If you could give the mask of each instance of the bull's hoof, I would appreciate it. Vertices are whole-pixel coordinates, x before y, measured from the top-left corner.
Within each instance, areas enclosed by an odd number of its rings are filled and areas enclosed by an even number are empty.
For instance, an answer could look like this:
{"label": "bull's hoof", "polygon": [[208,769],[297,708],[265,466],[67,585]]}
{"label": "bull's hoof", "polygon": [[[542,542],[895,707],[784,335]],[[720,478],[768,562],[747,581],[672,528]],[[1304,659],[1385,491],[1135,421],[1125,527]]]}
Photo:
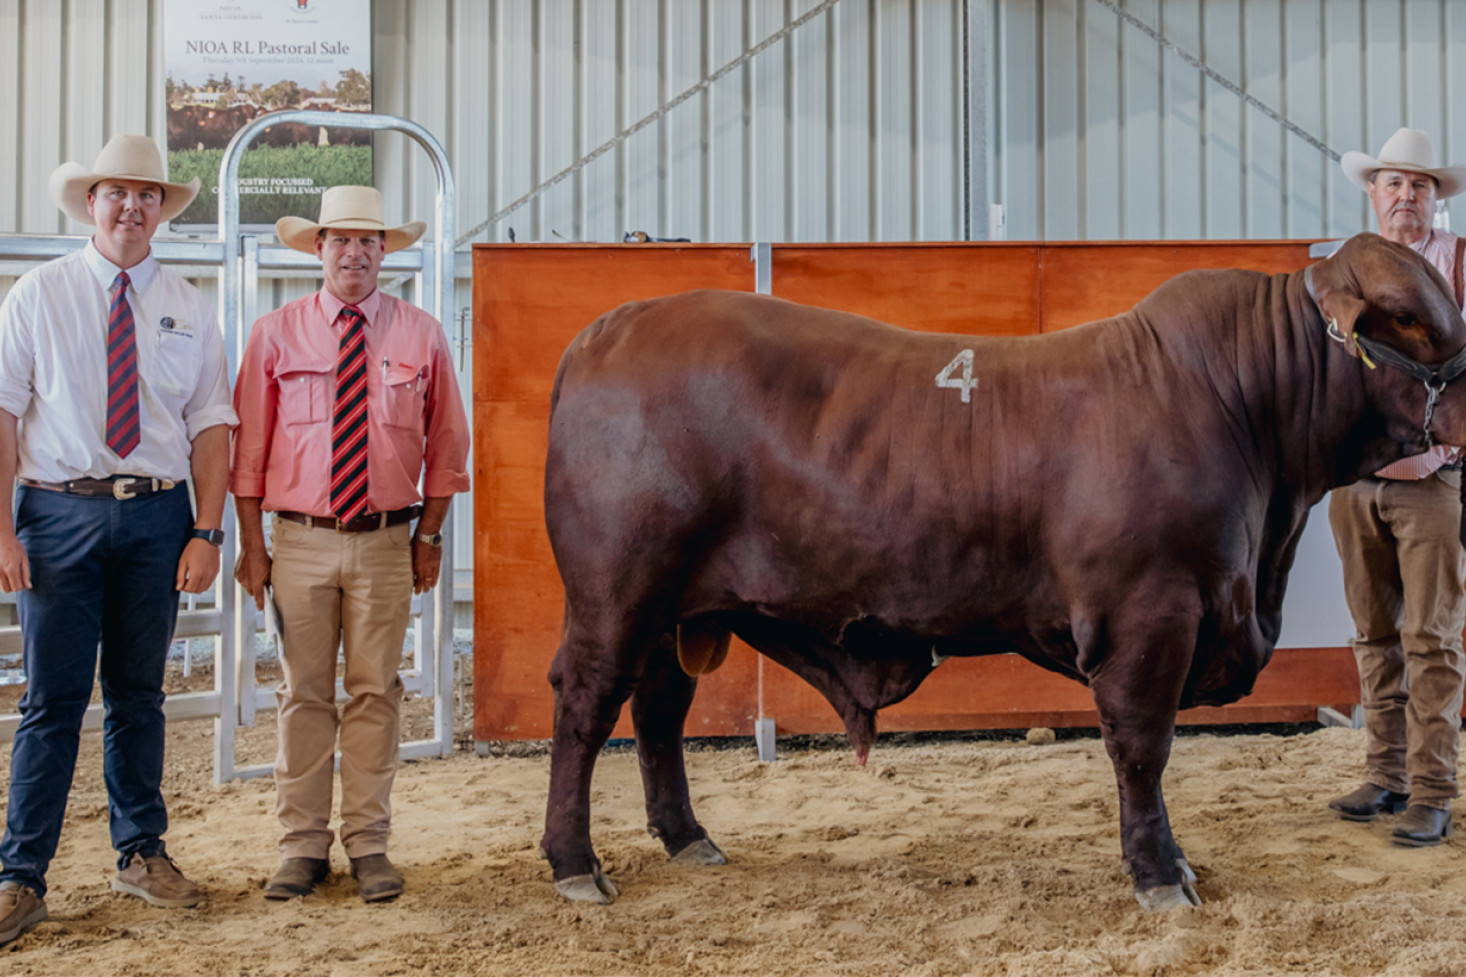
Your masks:
{"label": "bull's hoof", "polygon": [[1160,886],[1144,890],[1137,889],[1135,893],[1137,900],[1143,909],[1148,912],[1163,912],[1175,909],[1196,907],[1202,904],[1194,886],[1190,880],[1180,884]]}
{"label": "bull's hoof", "polygon": [[569,900],[595,903],[606,905],[611,904],[619,894],[618,890],[597,866],[592,874],[578,875],[554,881],[554,887],[561,896]]}
{"label": "bull's hoof", "polygon": [[727,861],[726,855],[720,847],[709,838],[705,837],[687,846],[672,856],[673,860],[680,864],[690,866],[707,866],[724,865]]}
{"label": "bull's hoof", "polygon": [[[1202,904],[1194,885],[1198,878],[1185,858],[1177,858],[1176,863],[1182,874],[1182,881],[1178,884],[1159,886],[1144,890],[1135,889],[1136,899],[1147,912],[1160,912],[1178,908],[1194,907]],[[1126,874],[1133,875],[1133,870],[1129,860],[1122,860],[1122,866]]]}

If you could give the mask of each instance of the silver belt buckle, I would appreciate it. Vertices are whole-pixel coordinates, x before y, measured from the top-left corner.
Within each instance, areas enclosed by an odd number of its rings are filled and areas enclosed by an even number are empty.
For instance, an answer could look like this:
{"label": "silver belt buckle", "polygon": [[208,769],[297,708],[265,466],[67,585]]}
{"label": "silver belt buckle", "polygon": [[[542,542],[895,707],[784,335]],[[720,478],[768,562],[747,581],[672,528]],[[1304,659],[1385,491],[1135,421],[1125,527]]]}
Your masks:
{"label": "silver belt buckle", "polygon": [[121,478],[113,481],[113,494],[115,499],[120,500],[128,500],[135,497],[136,493],[132,490],[132,486],[143,480],[132,478]]}

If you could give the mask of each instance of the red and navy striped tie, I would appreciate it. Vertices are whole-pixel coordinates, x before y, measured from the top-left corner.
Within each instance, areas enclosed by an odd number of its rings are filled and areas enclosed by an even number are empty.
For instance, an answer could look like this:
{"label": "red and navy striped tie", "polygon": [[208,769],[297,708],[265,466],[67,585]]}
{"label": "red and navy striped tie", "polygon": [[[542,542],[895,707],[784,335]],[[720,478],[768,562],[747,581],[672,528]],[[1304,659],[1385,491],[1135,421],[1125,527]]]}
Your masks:
{"label": "red and navy striped tie", "polygon": [[368,489],[367,452],[367,361],[364,337],[364,316],[358,308],[345,305],[338,316],[344,323],[339,346],[333,432],[332,478],[330,496],[331,507],[340,522],[347,522],[366,511]]}
{"label": "red and navy striped tie", "polygon": [[114,292],[110,307],[108,333],[108,405],[106,423],[106,443],[120,458],[129,455],[140,443],[140,423],[138,389],[137,356],[134,319],[126,294],[131,280],[125,271],[117,275],[113,286]]}

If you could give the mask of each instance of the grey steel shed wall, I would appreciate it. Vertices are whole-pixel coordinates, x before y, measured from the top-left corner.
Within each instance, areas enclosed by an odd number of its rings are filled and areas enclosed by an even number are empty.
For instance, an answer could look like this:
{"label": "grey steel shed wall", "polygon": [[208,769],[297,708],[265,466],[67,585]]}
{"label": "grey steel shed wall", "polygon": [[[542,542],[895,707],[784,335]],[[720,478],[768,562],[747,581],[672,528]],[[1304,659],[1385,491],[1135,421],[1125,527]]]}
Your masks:
{"label": "grey steel shed wall", "polygon": [[[701,240],[927,240],[985,236],[984,201],[1005,206],[1008,238],[1095,239],[1334,236],[1367,226],[1368,212],[1327,155],[1235,95],[1220,79],[1240,87],[1335,151],[1376,148],[1401,123],[1431,130],[1449,161],[1466,159],[1466,126],[1454,120],[1449,93],[1462,81],[1466,10],[1454,0],[840,0],[829,10],[477,237],[503,241],[512,225],[519,240],[617,240],[628,229]],[[813,7],[819,0],[376,0],[374,81],[379,111],[410,117],[439,135],[451,153],[460,188],[459,227],[470,229]],[[123,130],[162,134],[161,0],[0,0],[0,155],[11,177],[0,185],[0,232],[73,232],[45,195],[45,178],[61,159],[89,160],[107,136]],[[377,178],[396,213],[423,213],[431,204],[431,181],[403,139],[379,140]],[[975,220],[969,230],[962,208],[969,172],[990,185],[973,187]],[[1132,15],[1175,48],[1118,17],[1115,6]]]}
{"label": "grey steel shed wall", "polygon": [[[519,240],[618,240],[628,229],[701,240],[860,240],[951,239],[962,234],[962,0],[842,0],[823,14],[482,234],[480,240],[504,240],[511,225]],[[438,135],[449,151],[459,183],[459,227],[470,229],[819,3],[809,0],[375,0],[374,83],[377,111],[409,117]],[[89,162],[107,136],[122,130],[163,134],[160,0],[0,0],[0,159],[14,159],[13,178],[0,188],[0,231],[80,233],[57,214],[46,194],[46,177],[62,159]],[[419,213],[431,209],[431,181],[404,139],[378,139],[377,178],[393,211]]]}
{"label": "grey steel shed wall", "polygon": [[[1225,81],[1237,86],[1332,150],[1376,150],[1400,124],[1429,130],[1447,162],[1466,162],[1466,127],[1449,94],[1460,87],[1466,50],[1466,4],[1447,0],[993,0],[993,193],[1009,210],[1009,238],[1088,239],[1336,237],[1374,226],[1361,192],[1346,181],[1330,156],[1228,90]],[[1133,15],[1175,47],[1159,42],[1115,13],[1115,6]],[[1213,76],[1188,64],[1181,51],[1201,61]]]}

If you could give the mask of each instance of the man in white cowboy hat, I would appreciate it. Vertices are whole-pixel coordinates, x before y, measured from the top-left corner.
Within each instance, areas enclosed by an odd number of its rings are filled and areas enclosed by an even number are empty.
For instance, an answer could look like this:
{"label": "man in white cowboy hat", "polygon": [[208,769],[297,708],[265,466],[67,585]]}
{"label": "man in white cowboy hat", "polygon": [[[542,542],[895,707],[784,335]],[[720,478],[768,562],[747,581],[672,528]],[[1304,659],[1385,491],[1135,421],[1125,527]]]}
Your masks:
{"label": "man in white cowboy hat", "polygon": [[[394,899],[403,889],[403,878],[387,857],[402,687],[398,674],[411,597],[438,584],[442,525],[454,494],[467,490],[468,427],[444,330],[428,313],[376,289],[383,256],[413,244],[424,231],[421,221],[388,228],[378,190],[344,185],[322,194],[319,222],[287,216],[276,223],[278,238],[289,247],[318,256],[323,265],[324,288],[261,318],[253,327],[238,375],[234,404],[243,419],[234,439],[232,482],[241,528],[241,557],[234,575],[263,610],[269,586],[281,626],[283,674],[278,699],[277,814],[283,827],[280,869],[266,882],[265,897],[279,900],[309,893],[329,872],[334,754],[339,734],[341,794],[340,839],[364,901]],[[338,714],[335,702],[337,646],[344,650],[344,688],[349,700]],[[272,552],[266,550],[261,510],[273,511]]]}
{"label": "man in white cowboy hat", "polygon": [[[164,755],[163,677],[181,592],[202,593],[215,580],[228,473],[228,430],[233,425],[223,341],[209,300],[151,256],[150,241],[157,226],[187,208],[199,185],[169,183],[157,145],[144,135],[118,135],[107,143],[91,168],[66,162],[50,177],[51,196],[68,217],[96,228],[86,247],[21,276],[0,307],[0,486],[19,482],[13,498],[0,492],[0,588],[17,594],[27,681],[12,753],[6,825],[0,852],[0,943],[46,918],[45,873],[55,854],[98,660],[106,714],[103,743],[111,839],[120,856],[112,888],[166,908],[197,905],[201,892],[174,867],[163,844],[168,818],[160,788]],[[187,481],[192,480],[197,512],[191,508]]]}
{"label": "man in white cowboy hat", "polygon": [[[1332,492],[1329,512],[1356,634],[1353,642],[1366,721],[1366,773],[1364,785],[1328,804],[1344,820],[1372,821],[1382,812],[1404,812],[1391,834],[1395,844],[1417,847],[1438,845],[1451,831],[1451,803],[1458,794],[1457,763],[1464,674],[1462,632],[1466,617],[1466,554],[1457,535],[1461,525],[1460,466],[1455,448],[1436,446],[1426,453],[1396,462],[1367,479]],[[1369,195],[1381,236],[1416,250],[1434,264],[1454,289],[1458,306],[1464,303],[1462,256],[1466,241],[1432,226],[1437,202],[1466,189],[1466,166],[1441,166],[1429,137],[1423,131],[1401,128],[1384,144],[1377,158],[1358,152],[1345,153],[1340,162],[1345,175]]]}

